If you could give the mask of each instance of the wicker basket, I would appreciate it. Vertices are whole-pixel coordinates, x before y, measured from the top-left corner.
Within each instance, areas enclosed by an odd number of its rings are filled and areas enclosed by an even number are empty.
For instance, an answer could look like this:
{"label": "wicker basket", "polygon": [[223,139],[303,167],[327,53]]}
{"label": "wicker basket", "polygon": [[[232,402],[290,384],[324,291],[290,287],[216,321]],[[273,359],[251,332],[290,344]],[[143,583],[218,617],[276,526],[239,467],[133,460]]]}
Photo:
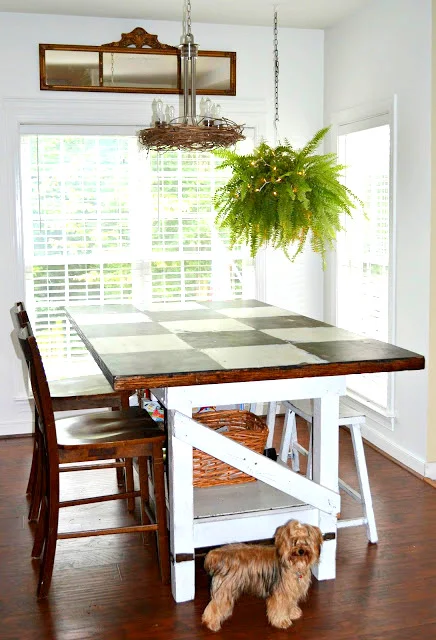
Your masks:
{"label": "wicker basket", "polygon": [[[222,434],[258,453],[263,453],[268,435],[268,428],[263,419],[248,411],[230,410],[232,411],[217,411],[194,414],[193,419],[215,430],[223,428]],[[254,478],[227,464],[199,450],[193,448],[193,459],[194,487],[205,487],[217,485],[226,485],[256,481]]]}

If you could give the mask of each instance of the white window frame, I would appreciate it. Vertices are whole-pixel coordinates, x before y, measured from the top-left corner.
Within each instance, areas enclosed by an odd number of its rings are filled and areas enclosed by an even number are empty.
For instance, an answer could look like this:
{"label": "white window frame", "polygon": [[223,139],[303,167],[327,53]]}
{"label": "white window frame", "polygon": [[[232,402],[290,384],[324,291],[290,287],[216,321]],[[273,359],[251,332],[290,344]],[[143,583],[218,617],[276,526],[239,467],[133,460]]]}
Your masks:
{"label": "white window frame", "polygon": [[[391,99],[341,111],[332,115],[331,119],[332,125],[330,135],[330,151],[337,153],[339,136],[345,134],[387,124],[390,128],[390,165],[389,188],[389,251],[390,259],[389,263],[388,306],[388,341],[395,344],[396,340],[396,188],[397,163],[396,159],[397,139],[397,99],[395,95]],[[364,407],[367,415],[377,423],[392,431],[394,427],[395,415],[394,411],[395,403],[395,374],[390,373],[388,379],[388,395],[387,408],[384,409],[359,396],[349,393],[346,400],[350,405],[360,410]],[[337,278],[338,264],[336,251],[332,251],[329,256],[325,279],[324,298],[324,311],[326,321],[332,324],[337,324],[337,313],[338,299]]]}
{"label": "white window frame", "polygon": [[[95,132],[99,128],[103,133],[109,126],[113,132],[114,127],[125,132],[129,127],[134,133],[151,122],[153,96],[137,96],[127,99],[119,95],[94,97],[86,94],[77,97],[69,95],[35,99],[7,97],[0,102],[0,129],[4,146],[4,152],[0,161],[1,168],[0,179],[3,183],[5,227],[9,229],[10,238],[13,248],[15,267],[9,275],[8,284],[12,300],[25,300],[25,270],[23,232],[23,222],[20,187],[21,181],[20,154],[21,134],[26,126],[44,127],[48,133],[51,127],[65,126],[66,130],[78,124],[83,131],[86,126]],[[236,122],[241,122],[255,130],[255,144],[267,134],[267,114],[264,100],[243,100],[223,97],[220,101],[225,115]],[[12,366],[10,372],[16,403],[24,403],[27,411],[27,393],[23,392],[23,377],[21,365],[18,360],[16,366]],[[259,252],[255,262],[256,298],[265,300],[266,288],[263,252]],[[166,102],[179,109],[179,101],[177,96],[166,96]]]}

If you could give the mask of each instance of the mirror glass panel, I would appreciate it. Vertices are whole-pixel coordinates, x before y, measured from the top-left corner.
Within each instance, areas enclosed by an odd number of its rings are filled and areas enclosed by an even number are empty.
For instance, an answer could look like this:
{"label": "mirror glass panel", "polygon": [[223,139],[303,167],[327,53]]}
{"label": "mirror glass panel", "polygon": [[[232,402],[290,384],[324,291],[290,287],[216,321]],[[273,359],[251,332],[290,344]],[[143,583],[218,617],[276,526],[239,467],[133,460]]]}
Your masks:
{"label": "mirror glass panel", "polygon": [[157,89],[178,89],[178,57],[174,55],[157,55],[141,51],[137,53],[126,52],[117,53],[103,53],[103,85],[108,87],[112,86]]}
{"label": "mirror glass panel", "polygon": [[75,51],[47,50],[45,53],[46,85],[59,85],[73,87],[71,86],[95,87],[99,87],[99,52]]}
{"label": "mirror glass panel", "polygon": [[197,57],[196,69],[197,89],[213,91],[211,90],[229,91],[231,88],[231,60],[227,57],[221,57],[201,56]]}

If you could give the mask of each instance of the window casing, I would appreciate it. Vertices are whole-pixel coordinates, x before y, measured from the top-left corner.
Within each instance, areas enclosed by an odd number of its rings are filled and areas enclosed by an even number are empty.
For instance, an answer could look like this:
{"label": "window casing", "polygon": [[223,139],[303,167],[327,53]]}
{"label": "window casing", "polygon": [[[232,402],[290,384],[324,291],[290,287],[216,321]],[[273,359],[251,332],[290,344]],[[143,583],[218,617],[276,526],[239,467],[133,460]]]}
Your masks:
{"label": "window casing", "polygon": [[[338,161],[345,166],[344,177],[345,183],[364,203],[365,216],[359,211],[355,211],[352,217],[344,216],[343,222],[344,230],[338,235],[336,257],[336,324],[356,333],[383,341],[394,342],[394,232],[393,199],[393,136],[390,112],[337,126]],[[385,373],[349,376],[347,381],[348,391],[351,396],[386,415],[392,415],[394,398],[393,375]]]}

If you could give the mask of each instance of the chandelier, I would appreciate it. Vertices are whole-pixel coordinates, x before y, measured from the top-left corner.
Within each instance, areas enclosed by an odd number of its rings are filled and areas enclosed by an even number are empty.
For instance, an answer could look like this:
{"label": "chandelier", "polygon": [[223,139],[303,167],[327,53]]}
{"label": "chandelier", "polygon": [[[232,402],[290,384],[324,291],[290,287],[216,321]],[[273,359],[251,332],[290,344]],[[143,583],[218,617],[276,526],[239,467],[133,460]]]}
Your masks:
{"label": "chandelier", "polygon": [[194,37],[191,31],[191,0],[185,0],[184,9],[183,33],[181,39],[180,51],[183,74],[183,115],[166,122],[160,109],[155,113],[155,120],[152,126],[138,131],[139,143],[148,150],[153,150],[163,152],[170,150],[179,149],[201,151],[208,151],[219,148],[226,148],[245,138],[242,132],[243,126],[221,116],[218,110],[213,115],[210,101],[206,101],[207,107],[204,115],[197,116],[196,109],[196,62],[198,51],[198,46],[194,41]]}

